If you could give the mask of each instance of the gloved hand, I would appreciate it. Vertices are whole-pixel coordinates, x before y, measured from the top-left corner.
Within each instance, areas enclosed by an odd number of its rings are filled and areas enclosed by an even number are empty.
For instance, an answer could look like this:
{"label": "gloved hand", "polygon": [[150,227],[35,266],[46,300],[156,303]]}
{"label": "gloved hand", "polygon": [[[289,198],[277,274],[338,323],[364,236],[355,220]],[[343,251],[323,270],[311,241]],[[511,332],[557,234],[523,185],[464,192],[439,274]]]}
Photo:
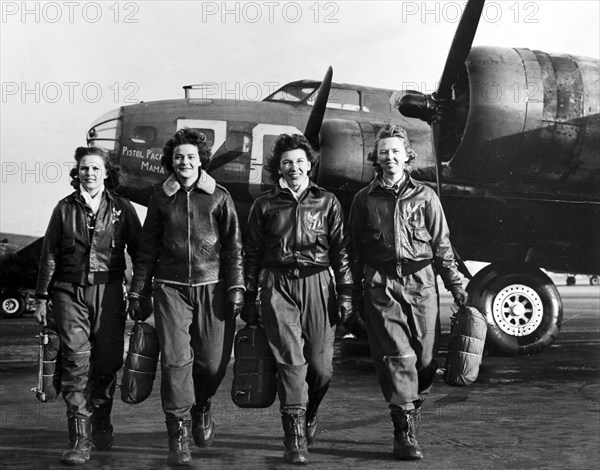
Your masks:
{"label": "gloved hand", "polygon": [[259,320],[258,312],[256,306],[256,292],[250,291],[246,291],[244,298],[245,298],[243,309],[241,314],[241,318],[245,323],[250,324],[257,324]]}
{"label": "gloved hand", "polygon": [[153,302],[151,297],[140,296],[139,303],[138,318],[141,322],[145,320],[152,315],[153,311]]}
{"label": "gloved hand", "polygon": [[460,286],[453,286],[450,290],[451,293],[454,299],[454,302],[460,307],[462,307],[466,305],[468,299],[468,295],[466,291]]}
{"label": "gloved hand", "polygon": [[131,319],[135,321],[145,321],[152,313],[152,303],[151,299],[144,297],[138,295],[138,294],[128,293],[128,300],[127,311]]}
{"label": "gloved hand", "polygon": [[244,293],[243,289],[239,288],[233,288],[228,291],[227,294],[228,311],[230,315],[230,318],[234,319],[241,314],[244,306]]}
{"label": "gloved hand", "polygon": [[47,320],[46,320],[49,300],[45,299],[36,299],[36,307],[35,312],[33,316],[36,321],[43,326],[47,326]]}
{"label": "gloved hand", "polygon": [[347,295],[338,295],[337,300],[337,304],[339,312],[339,324],[343,324],[352,314],[353,310],[352,297]]}

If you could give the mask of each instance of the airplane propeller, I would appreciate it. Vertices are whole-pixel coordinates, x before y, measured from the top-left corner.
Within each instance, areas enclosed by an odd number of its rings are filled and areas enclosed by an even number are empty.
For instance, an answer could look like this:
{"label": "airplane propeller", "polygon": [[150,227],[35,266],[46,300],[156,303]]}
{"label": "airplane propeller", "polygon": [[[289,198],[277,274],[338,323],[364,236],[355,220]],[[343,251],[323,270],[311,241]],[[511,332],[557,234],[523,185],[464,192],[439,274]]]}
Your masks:
{"label": "airplane propeller", "polygon": [[452,155],[446,155],[443,151],[443,140],[452,128],[446,125],[444,118],[452,116],[455,111],[454,106],[456,102],[453,93],[453,88],[457,82],[460,73],[469,54],[484,6],[485,0],[469,0],[462,15],[450,49],[447,58],[437,90],[433,94],[429,95],[414,91],[403,96],[398,103],[398,109],[404,116],[412,118],[419,118],[432,126],[432,132],[434,140],[434,151],[438,162],[449,159]]}
{"label": "airplane propeller", "polygon": [[304,134],[307,139],[313,147],[317,150],[319,149],[319,135],[325,112],[331,86],[333,71],[331,65],[327,71],[321,84],[310,115],[307,122]]}
{"label": "airplane propeller", "polygon": [[[437,193],[441,200],[441,162],[449,160],[452,156],[446,148],[455,148],[450,143],[456,138],[453,127],[454,123],[459,117],[461,111],[457,105],[458,101],[455,86],[459,80],[459,76],[471,49],[474,38],[484,6],[485,0],[469,0],[462,15],[449,51],[437,90],[432,95],[426,95],[420,92],[412,91],[403,96],[398,103],[398,109],[405,117],[418,118],[428,123],[432,129],[433,146],[436,163],[436,187]],[[472,278],[471,274],[457,252],[453,249],[460,272],[468,278]]]}

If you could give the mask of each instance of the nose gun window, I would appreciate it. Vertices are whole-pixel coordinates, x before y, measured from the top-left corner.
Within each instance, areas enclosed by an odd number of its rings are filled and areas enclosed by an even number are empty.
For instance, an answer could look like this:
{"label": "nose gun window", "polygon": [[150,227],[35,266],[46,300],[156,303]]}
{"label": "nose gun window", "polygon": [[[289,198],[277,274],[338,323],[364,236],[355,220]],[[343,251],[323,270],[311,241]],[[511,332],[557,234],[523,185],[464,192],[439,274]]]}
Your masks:
{"label": "nose gun window", "polygon": [[121,131],[121,121],[120,110],[114,110],[104,115],[94,122],[87,133],[86,138],[88,145],[101,148],[108,151],[115,151]]}
{"label": "nose gun window", "polygon": [[152,145],[155,139],[157,131],[154,127],[145,125],[134,127],[131,133],[131,140],[136,143]]}

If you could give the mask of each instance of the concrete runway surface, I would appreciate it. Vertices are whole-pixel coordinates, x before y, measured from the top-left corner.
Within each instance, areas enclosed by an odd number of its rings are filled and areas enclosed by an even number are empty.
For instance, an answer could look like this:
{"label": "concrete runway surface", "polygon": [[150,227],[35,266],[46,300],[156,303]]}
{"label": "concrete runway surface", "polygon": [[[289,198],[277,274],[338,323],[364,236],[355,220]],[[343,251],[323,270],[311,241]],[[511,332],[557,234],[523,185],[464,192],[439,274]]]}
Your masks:
{"label": "concrete runway surface", "polygon": [[[595,469],[600,456],[600,290],[597,286],[559,286],[564,306],[564,321],[560,337],[540,355],[517,357],[484,357],[477,383],[465,388],[449,387],[439,375],[425,407],[419,439],[426,459],[416,462],[398,462],[392,456],[392,424],[378,385],[366,342],[362,340],[339,340],[336,345],[335,374],[330,390],[320,409],[318,439],[310,448],[310,468],[317,469],[513,469]],[[40,403],[29,390],[36,384],[37,324],[27,315],[21,319],[0,319],[0,469],[62,469],[59,459],[67,441],[65,406],[61,398],[49,403]],[[216,437],[212,447],[205,449],[193,448],[193,469],[282,469],[296,467],[284,463],[281,424],[277,402],[267,410],[238,409],[230,399],[232,360],[227,375],[213,402]],[[113,419],[115,427],[115,444],[112,450],[103,452],[93,450],[91,459],[82,469],[166,469],[167,439],[159,394],[160,372],[150,398],[140,405],[126,405],[116,398]],[[442,294],[442,346],[437,362],[444,365],[448,335],[451,297]]]}

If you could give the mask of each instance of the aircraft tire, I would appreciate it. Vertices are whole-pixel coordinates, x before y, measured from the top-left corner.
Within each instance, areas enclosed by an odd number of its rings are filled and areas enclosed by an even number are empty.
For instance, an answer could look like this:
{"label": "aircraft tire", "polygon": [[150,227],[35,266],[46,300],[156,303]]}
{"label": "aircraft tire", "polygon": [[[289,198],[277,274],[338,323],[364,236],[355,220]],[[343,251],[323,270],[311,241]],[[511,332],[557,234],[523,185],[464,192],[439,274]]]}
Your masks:
{"label": "aircraft tire", "polygon": [[0,313],[3,318],[17,318],[22,316],[25,310],[26,306],[26,301],[23,295],[17,292],[7,292],[3,294],[0,303]]}
{"label": "aircraft tire", "polygon": [[566,280],[566,284],[567,286],[571,286],[576,284],[576,277],[574,276],[567,276]]}
{"label": "aircraft tire", "polygon": [[550,278],[538,268],[522,263],[497,262],[489,265],[475,275],[467,287],[470,305],[478,309],[486,318],[488,325],[486,348],[490,354],[515,356],[541,353],[558,336],[562,319],[562,301],[556,287]]}
{"label": "aircraft tire", "polygon": [[590,285],[594,286],[598,286],[600,284],[600,280],[598,276],[591,276],[589,280],[590,284]]}

